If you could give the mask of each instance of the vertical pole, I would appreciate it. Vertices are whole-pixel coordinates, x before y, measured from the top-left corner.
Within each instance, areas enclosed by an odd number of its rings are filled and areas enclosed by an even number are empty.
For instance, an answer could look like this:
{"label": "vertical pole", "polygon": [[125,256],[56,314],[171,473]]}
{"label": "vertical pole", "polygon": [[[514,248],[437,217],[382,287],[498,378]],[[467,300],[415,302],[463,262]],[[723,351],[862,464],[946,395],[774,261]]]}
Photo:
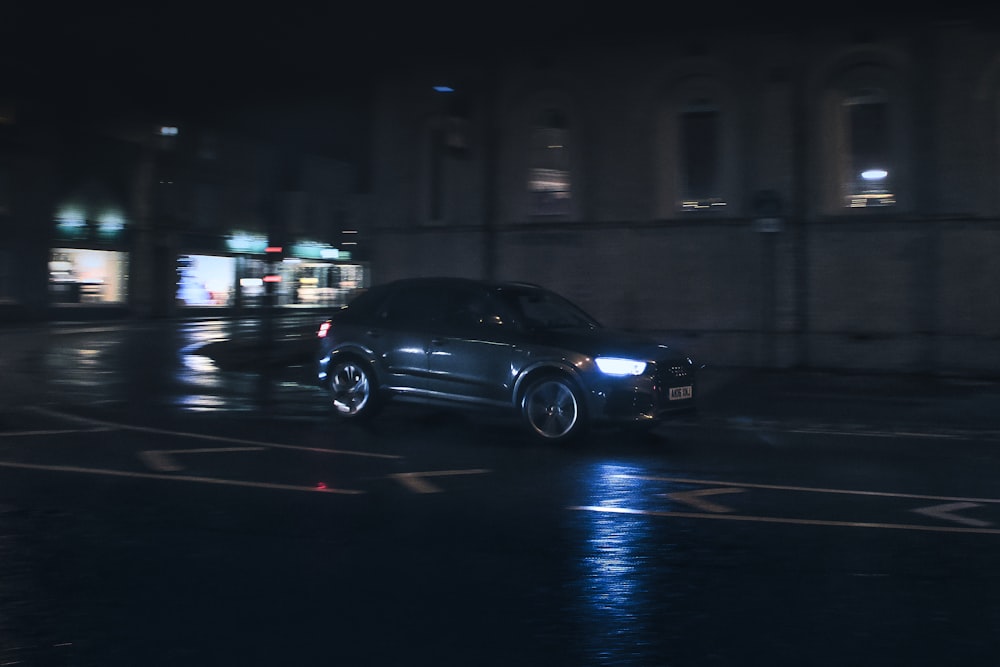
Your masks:
{"label": "vertical pole", "polygon": [[[795,292],[794,303],[795,361],[794,365],[800,368],[808,368],[810,364],[809,341],[809,284],[808,239],[806,219],[807,215],[808,179],[808,141],[806,76],[801,65],[796,68],[793,80],[792,143],[793,176],[789,223],[793,240]],[[805,52],[800,39],[799,52]]]}
{"label": "vertical pole", "polygon": [[498,274],[497,267],[496,209],[495,209],[498,167],[497,143],[498,143],[496,120],[497,112],[495,108],[498,97],[496,93],[497,79],[495,62],[492,57],[487,59],[481,82],[482,93],[480,97],[483,117],[482,139],[483,183],[483,204],[482,219],[484,231],[483,240],[483,277],[488,280],[495,280]]}

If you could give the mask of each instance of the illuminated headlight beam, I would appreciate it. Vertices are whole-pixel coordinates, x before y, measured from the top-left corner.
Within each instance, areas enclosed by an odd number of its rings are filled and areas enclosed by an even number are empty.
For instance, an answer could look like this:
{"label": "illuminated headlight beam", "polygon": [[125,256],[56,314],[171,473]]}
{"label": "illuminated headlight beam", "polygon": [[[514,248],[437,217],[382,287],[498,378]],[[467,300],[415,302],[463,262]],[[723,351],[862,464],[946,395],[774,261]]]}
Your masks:
{"label": "illuminated headlight beam", "polygon": [[645,370],[647,365],[645,361],[641,361],[627,358],[611,357],[597,357],[595,362],[601,372],[607,375],[618,376],[637,376],[642,374]]}

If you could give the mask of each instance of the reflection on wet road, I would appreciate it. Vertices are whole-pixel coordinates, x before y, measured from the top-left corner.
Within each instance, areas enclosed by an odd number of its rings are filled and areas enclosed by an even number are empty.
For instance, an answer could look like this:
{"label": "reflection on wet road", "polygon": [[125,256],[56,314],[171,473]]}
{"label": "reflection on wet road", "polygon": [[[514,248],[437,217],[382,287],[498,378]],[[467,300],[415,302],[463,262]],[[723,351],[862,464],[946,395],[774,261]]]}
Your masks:
{"label": "reflection on wet road", "polygon": [[[259,320],[199,320],[162,326],[128,323],[110,326],[53,327],[44,338],[20,342],[27,348],[11,355],[21,360],[22,371],[43,383],[45,392],[62,403],[124,405],[135,409],[167,406],[189,411],[207,412],[216,411],[239,412],[269,410],[273,403],[289,395],[316,394],[311,381],[311,358],[307,352],[314,326],[312,317],[289,318],[275,325],[272,346],[285,346],[293,356],[284,364],[267,364],[265,358],[255,359],[253,355],[262,349],[266,329]],[[224,371],[204,350],[223,341],[236,341],[246,346],[249,356],[238,371]],[[321,402],[299,400],[298,404],[308,409],[310,405],[321,406]]]}
{"label": "reflection on wet road", "polygon": [[[590,513],[585,516],[587,536],[581,557],[582,575],[579,579],[581,607],[579,617],[587,627],[582,635],[588,638],[590,657],[598,660],[600,664],[641,665],[654,632],[642,610],[650,610],[650,587],[645,575],[650,571],[650,527],[648,517],[634,516],[622,517],[606,513]],[[643,501],[642,481],[636,478],[642,470],[631,466],[597,462],[589,472],[589,479],[585,480],[591,503],[602,506],[633,506]]]}

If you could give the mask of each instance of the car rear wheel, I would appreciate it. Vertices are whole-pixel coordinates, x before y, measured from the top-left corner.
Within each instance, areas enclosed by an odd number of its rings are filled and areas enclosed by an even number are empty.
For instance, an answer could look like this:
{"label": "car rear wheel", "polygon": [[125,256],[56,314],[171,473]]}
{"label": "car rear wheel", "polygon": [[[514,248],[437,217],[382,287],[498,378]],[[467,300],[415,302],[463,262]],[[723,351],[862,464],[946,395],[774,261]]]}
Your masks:
{"label": "car rear wheel", "polygon": [[378,404],[375,379],[370,367],[365,363],[351,358],[333,362],[329,374],[329,395],[335,415],[341,418],[359,420],[372,416],[377,410]]}
{"label": "car rear wheel", "polygon": [[527,386],[521,401],[521,413],[524,421],[533,435],[541,439],[552,442],[566,442],[579,436],[585,428],[585,418],[582,395],[569,377],[554,376],[545,376],[533,381]]}

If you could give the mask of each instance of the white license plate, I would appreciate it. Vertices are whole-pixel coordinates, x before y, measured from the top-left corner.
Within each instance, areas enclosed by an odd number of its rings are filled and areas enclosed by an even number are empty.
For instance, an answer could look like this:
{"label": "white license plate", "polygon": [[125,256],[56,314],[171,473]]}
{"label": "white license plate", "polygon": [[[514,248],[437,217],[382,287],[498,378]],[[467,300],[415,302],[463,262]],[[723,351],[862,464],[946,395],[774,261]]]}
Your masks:
{"label": "white license plate", "polygon": [[692,386],[681,386],[679,387],[673,387],[669,389],[669,400],[673,401],[674,400],[688,399],[692,397]]}

